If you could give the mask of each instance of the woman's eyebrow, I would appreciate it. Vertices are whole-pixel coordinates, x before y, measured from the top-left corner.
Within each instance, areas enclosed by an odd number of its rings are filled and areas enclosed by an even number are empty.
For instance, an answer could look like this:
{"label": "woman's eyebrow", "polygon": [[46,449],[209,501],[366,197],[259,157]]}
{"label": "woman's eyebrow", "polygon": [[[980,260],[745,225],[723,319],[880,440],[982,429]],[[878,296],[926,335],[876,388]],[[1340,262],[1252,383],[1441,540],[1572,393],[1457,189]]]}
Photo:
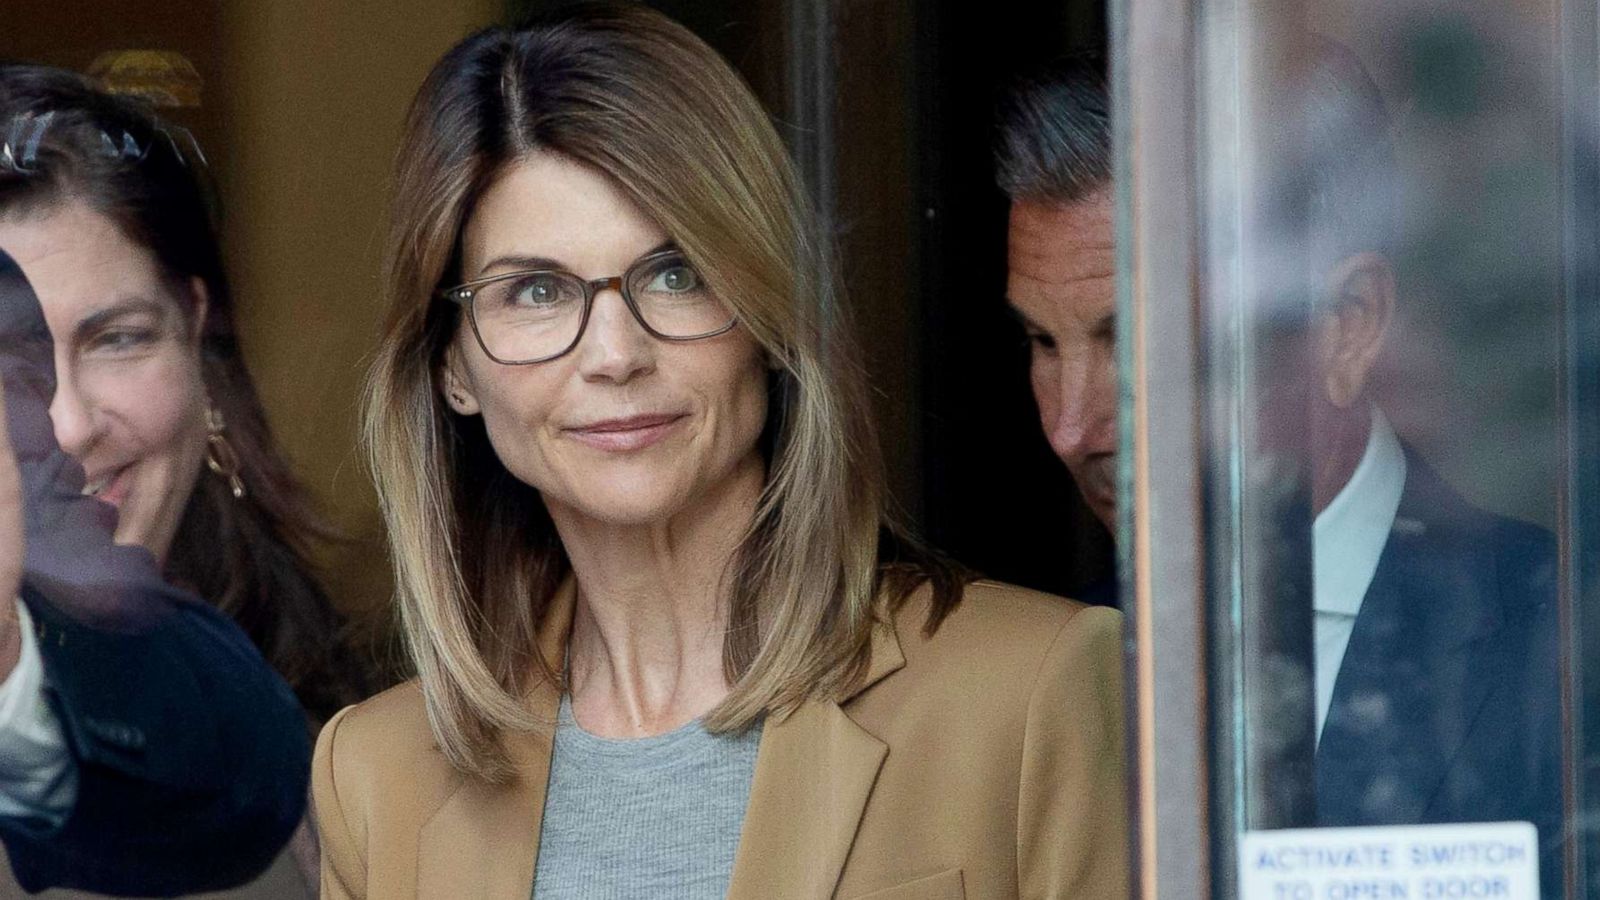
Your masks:
{"label": "woman's eyebrow", "polygon": [[558,261],[547,257],[529,256],[510,254],[498,257],[482,266],[472,280],[484,277],[492,270],[503,268],[513,271],[540,269],[557,269],[565,271],[566,267]]}
{"label": "woman's eyebrow", "polygon": [[[491,271],[502,268],[509,271],[540,270],[551,269],[565,271],[571,271],[559,261],[549,257],[507,254],[495,258],[480,268],[472,280],[477,280],[484,277]],[[669,239],[636,257],[634,262],[655,254],[677,249],[676,241]]]}
{"label": "woman's eyebrow", "polygon": [[81,339],[91,335],[116,319],[131,314],[147,313],[163,319],[165,310],[161,303],[141,297],[131,297],[117,301],[111,305],[93,313],[80,320],[74,330],[74,339]]}

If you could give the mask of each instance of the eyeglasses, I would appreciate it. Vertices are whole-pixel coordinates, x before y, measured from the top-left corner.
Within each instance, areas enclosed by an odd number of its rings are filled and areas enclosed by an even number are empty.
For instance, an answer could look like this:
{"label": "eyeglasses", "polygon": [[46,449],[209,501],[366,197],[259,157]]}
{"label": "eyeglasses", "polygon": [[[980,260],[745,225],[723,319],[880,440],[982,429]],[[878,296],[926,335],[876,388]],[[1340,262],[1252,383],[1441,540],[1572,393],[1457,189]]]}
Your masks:
{"label": "eyeglasses", "polygon": [[733,314],[716,298],[680,251],[669,249],[641,257],[620,276],[589,280],[560,269],[525,270],[476,280],[442,291],[440,296],[466,307],[478,344],[493,361],[507,365],[526,365],[553,360],[571,351],[583,336],[597,292],[606,289],[618,290],[631,314],[650,335],[664,341],[682,342],[712,337],[727,332],[737,323]]}

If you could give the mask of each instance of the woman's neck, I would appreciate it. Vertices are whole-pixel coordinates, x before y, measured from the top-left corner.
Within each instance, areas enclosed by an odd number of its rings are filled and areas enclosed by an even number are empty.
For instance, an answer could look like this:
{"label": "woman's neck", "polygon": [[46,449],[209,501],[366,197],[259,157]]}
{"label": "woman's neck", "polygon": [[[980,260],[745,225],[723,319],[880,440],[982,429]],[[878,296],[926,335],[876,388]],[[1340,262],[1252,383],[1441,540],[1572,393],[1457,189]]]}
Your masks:
{"label": "woman's neck", "polygon": [[765,478],[760,458],[742,466],[709,495],[662,522],[643,525],[618,525],[589,518],[568,507],[550,510],[578,583],[578,596],[568,650],[569,684],[575,717],[588,732],[607,737],[637,737],[668,732],[707,712],[728,694],[723,662],[731,563],[756,510]]}

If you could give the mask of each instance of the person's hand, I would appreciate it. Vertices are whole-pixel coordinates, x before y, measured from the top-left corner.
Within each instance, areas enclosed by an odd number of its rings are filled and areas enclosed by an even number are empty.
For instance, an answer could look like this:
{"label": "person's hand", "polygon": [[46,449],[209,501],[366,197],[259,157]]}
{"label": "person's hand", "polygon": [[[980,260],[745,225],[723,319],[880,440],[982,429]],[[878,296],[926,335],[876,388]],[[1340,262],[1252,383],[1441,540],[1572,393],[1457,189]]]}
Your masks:
{"label": "person's hand", "polygon": [[[116,509],[83,493],[83,468],[58,446],[48,410],[56,387],[51,335],[35,294],[15,262],[0,251],[0,393],[4,394],[3,417],[21,510],[21,530],[13,531],[1,521],[9,536],[0,539],[0,565],[15,556],[21,546],[21,587],[78,622],[111,629],[138,628],[163,608],[150,589],[161,582],[153,557],[140,548],[115,546]],[[16,580],[0,582],[12,588],[0,600],[10,602],[16,595]]]}
{"label": "person's hand", "polygon": [[[20,588],[24,554],[23,496],[14,454],[8,437],[0,436],[0,682],[4,681],[15,667],[20,656],[21,644],[17,607],[14,600]],[[0,423],[5,421],[4,391],[0,391]]]}
{"label": "person's hand", "polygon": [[[15,598],[20,587],[24,554],[24,514],[23,495],[16,460],[8,437],[0,435],[0,601]],[[0,423],[5,421],[4,391],[0,391]],[[6,611],[0,611],[0,634],[5,633]],[[14,617],[14,604],[0,603]]]}
{"label": "person's hand", "polygon": [[[38,306],[12,261],[0,254],[0,681],[11,674],[19,658],[21,638],[15,599],[20,589],[25,557],[25,494],[9,422],[7,395],[44,392],[44,401],[47,405],[54,386],[48,331]],[[27,296],[15,295],[18,281]]]}

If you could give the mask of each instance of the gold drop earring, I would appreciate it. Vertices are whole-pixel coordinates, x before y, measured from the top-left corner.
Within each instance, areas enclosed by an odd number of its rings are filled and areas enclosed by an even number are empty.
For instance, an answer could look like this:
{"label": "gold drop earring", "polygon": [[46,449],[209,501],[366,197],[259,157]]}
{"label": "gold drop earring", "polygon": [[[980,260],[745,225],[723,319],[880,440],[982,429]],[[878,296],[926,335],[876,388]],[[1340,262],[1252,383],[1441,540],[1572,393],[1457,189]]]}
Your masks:
{"label": "gold drop earring", "polygon": [[207,436],[206,464],[211,471],[226,480],[235,499],[243,499],[246,493],[245,486],[240,476],[240,460],[225,435],[226,424],[221,411],[214,406],[208,406],[206,414]]}

